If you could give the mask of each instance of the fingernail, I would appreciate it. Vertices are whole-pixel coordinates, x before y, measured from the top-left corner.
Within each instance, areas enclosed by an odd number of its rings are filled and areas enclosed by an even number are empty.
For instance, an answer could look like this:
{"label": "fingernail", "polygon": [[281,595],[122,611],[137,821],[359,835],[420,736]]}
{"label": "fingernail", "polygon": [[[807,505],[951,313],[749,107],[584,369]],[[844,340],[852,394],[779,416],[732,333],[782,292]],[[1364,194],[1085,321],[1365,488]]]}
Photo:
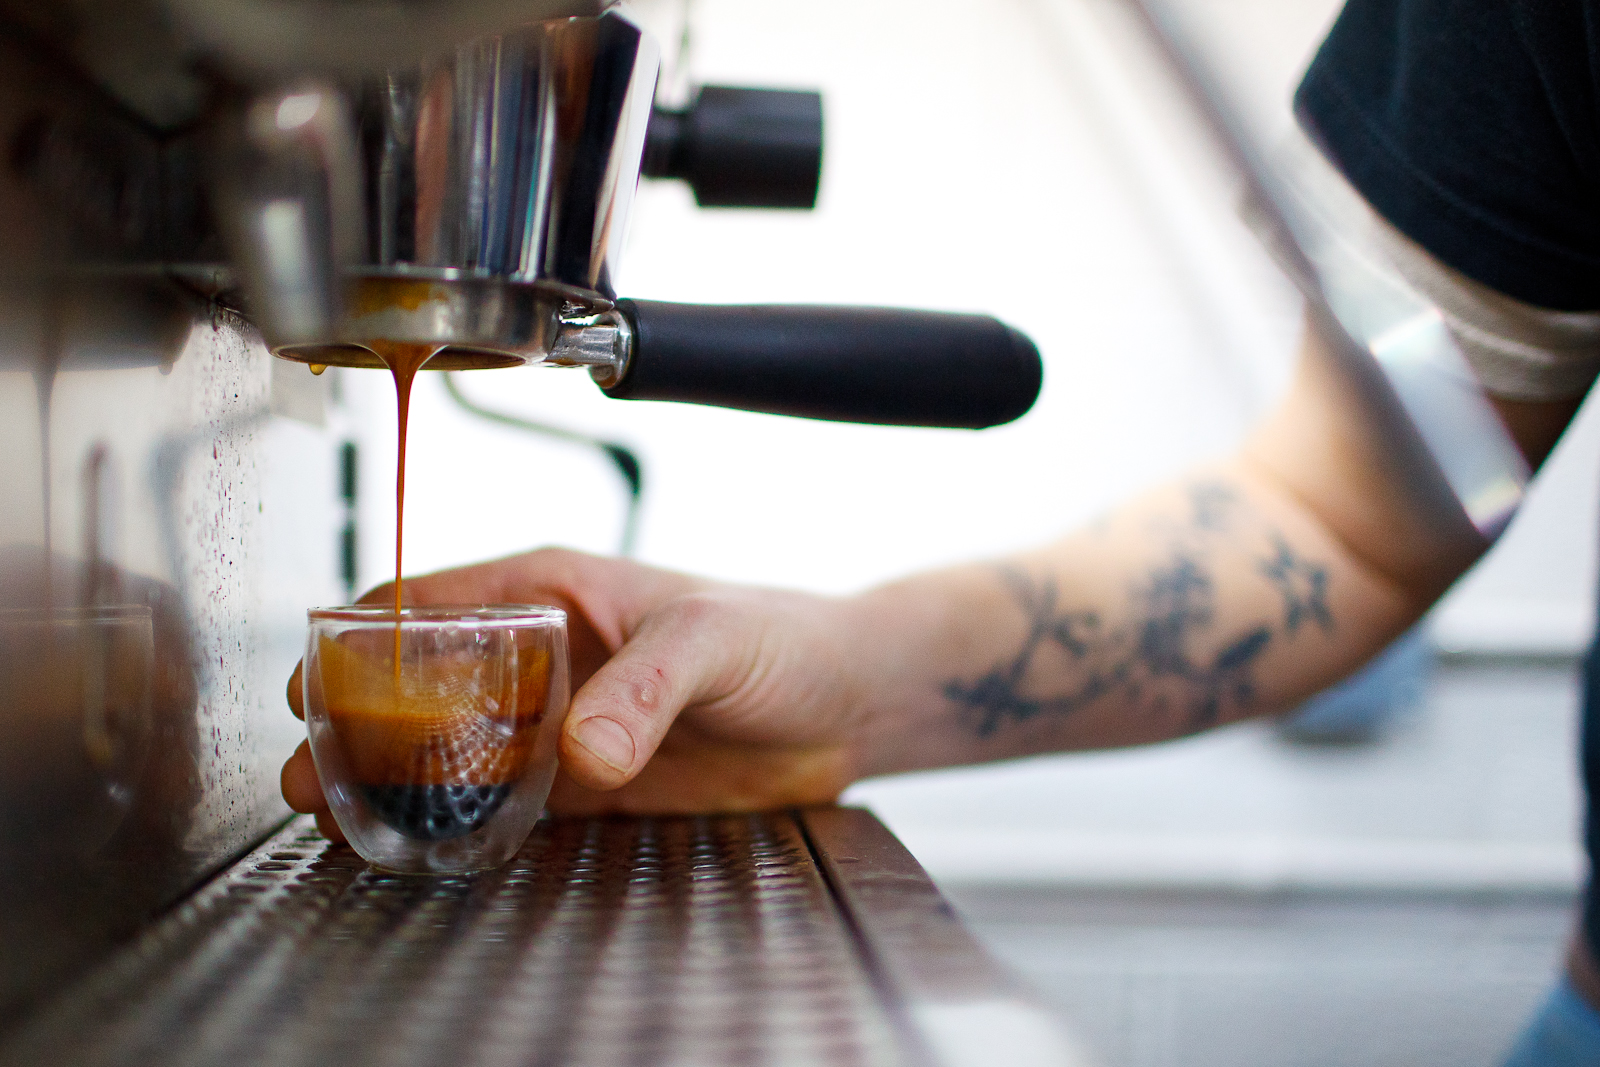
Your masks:
{"label": "fingernail", "polygon": [[625,772],[630,768],[634,757],[634,744],[631,736],[619,723],[604,717],[591,717],[578,724],[573,731],[575,740],[597,758],[614,769]]}

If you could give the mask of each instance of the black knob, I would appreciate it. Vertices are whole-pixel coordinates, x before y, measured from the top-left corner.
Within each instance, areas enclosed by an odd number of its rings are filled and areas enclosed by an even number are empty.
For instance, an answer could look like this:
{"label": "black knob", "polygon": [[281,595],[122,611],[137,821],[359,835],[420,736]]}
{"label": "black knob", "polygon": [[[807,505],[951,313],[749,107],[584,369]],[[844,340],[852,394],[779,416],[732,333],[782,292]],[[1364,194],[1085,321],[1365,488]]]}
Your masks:
{"label": "black knob", "polygon": [[822,98],[818,92],[704,86],[684,111],[654,110],[648,129],[642,172],[646,177],[680,179],[689,183],[701,207],[789,208],[810,209],[815,206],[820,180],[823,140]]}

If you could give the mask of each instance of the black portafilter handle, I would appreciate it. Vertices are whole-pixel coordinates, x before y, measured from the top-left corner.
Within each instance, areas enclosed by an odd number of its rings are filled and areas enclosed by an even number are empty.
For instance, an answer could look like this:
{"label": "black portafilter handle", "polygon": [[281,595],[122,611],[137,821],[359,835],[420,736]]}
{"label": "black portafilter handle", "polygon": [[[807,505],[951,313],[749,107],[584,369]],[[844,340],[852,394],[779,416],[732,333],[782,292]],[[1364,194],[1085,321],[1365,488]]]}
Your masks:
{"label": "black portafilter handle", "polygon": [[782,208],[810,209],[815,206],[820,180],[823,142],[822,96],[817,92],[704,86],[684,111],[655,108],[648,126],[642,172],[645,177],[686,180],[701,207]]}
{"label": "black portafilter handle", "polygon": [[1037,347],[1020,332],[989,316],[858,307],[689,305],[624,299],[616,303],[632,332],[631,356],[620,380],[603,391],[613,398],[678,401],[834,421],[909,426],[981,429],[1010,422],[1030,410],[1042,385],[1042,365]]}

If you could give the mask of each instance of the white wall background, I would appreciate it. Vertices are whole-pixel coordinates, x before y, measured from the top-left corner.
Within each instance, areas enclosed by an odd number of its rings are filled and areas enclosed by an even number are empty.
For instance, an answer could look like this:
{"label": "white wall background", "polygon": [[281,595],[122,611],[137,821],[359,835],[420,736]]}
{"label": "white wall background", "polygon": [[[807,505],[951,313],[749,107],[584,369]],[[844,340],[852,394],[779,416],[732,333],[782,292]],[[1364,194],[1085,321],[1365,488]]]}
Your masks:
{"label": "white wall background", "polygon": [[[1297,333],[1298,302],[1232,215],[1232,190],[1214,173],[1185,113],[1160,93],[1150,71],[1099,36],[1107,0],[695,0],[691,73],[697,81],[822,88],[826,96],[827,151],[821,204],[813,214],[697,211],[686,189],[649,183],[640,192],[619,288],[627,296],[706,302],[780,301],[885,304],[992,312],[1031,334],[1046,358],[1046,388],[1035,410],[1015,425],[981,433],[841,426],[691,407],[607,401],[578,370],[483,371],[462,381],[480,403],[632,444],[644,458],[648,484],[639,555],[649,562],[729,579],[844,593],[921,567],[1009,551],[1062,533],[1140,487],[1233,446],[1287,382]],[[455,410],[437,380],[423,376],[414,402],[406,570],[422,571],[554,543],[604,552],[615,548],[624,497],[617,476],[597,454],[493,427]],[[1590,628],[1600,417],[1590,412],[1552,463],[1523,516],[1488,562],[1451,597],[1436,622],[1439,640],[1458,647],[1560,651],[1580,648]],[[1053,780],[1098,792],[1116,781],[1145,792],[1140,810],[1158,810],[1146,787],[1184,795],[1218,766],[1249,779],[1252,758],[1233,735],[1178,751],[1044,761],[867,789],[902,832],[936,855],[938,812],[965,811],[963,851],[1021,812],[1036,829],[1074,795]],[[1287,94],[1334,7],[1330,0],[1201,0],[1234,87],[1269,125],[1287,115]],[[393,396],[386,378],[356,373],[345,379],[364,430],[362,583],[381,581],[392,562]],[[662,0],[642,9],[674,39],[681,6]],[[1559,849],[1547,869],[1568,871],[1570,857]]]}

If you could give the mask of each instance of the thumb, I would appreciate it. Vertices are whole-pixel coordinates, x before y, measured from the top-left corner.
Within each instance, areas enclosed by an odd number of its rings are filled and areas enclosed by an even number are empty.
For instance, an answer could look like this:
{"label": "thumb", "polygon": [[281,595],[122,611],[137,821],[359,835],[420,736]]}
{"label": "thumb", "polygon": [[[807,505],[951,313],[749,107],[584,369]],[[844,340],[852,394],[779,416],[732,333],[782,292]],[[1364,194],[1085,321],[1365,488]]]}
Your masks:
{"label": "thumb", "polygon": [[564,770],[581,786],[607,791],[626,784],[644,767],[679,714],[686,708],[734,694],[750,672],[758,642],[755,627],[738,624],[739,616],[719,593],[698,593],[673,600],[643,620],[634,634],[576,693],[565,725],[561,744]]}

